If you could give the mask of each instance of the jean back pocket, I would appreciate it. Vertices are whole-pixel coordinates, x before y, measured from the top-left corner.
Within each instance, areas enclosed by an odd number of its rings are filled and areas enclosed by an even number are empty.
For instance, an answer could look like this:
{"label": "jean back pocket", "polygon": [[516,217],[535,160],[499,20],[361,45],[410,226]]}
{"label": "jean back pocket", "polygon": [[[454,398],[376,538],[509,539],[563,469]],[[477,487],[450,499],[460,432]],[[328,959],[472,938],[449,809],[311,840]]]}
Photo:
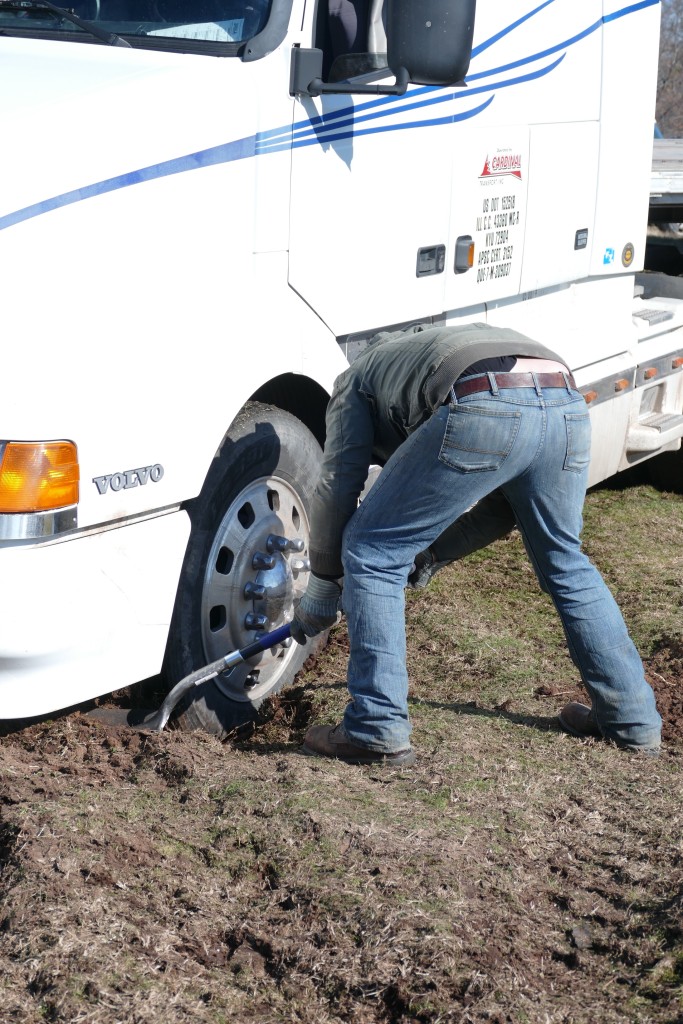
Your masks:
{"label": "jean back pocket", "polygon": [[565,413],[566,441],[566,451],[563,469],[572,472],[579,473],[584,471],[590,462],[591,446],[591,431],[590,416],[587,411],[578,413]]}
{"label": "jean back pocket", "polygon": [[518,432],[521,418],[520,413],[486,409],[475,406],[455,405],[450,408],[439,458],[447,466],[465,472],[495,471],[502,465],[512,448]]}

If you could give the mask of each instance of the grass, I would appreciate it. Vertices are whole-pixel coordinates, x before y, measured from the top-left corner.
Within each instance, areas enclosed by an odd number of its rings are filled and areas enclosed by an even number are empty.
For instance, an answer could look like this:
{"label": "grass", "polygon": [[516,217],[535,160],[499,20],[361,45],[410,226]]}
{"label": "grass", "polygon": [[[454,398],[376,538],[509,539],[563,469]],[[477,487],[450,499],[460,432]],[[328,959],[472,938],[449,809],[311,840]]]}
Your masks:
{"label": "grass", "polygon": [[[297,752],[307,722],[338,721],[347,701],[344,678],[347,641],[342,624],[323,656],[269,707],[267,719],[250,740],[231,746],[199,734],[172,733],[143,737],[72,716],[7,735],[0,749],[0,1020],[20,1024],[42,1020],[91,1024],[218,1024],[229,1019],[245,1024],[441,1024],[679,1024],[683,1019],[683,744],[680,733],[656,762],[630,755],[602,743],[578,741],[557,731],[556,713],[578,684],[554,610],[535,580],[515,535],[439,575],[427,592],[407,595],[410,709],[419,761],[405,769],[362,768],[302,757]],[[637,644],[667,683],[682,687],[683,499],[640,486],[591,492],[585,511],[585,546],[617,595]]]}

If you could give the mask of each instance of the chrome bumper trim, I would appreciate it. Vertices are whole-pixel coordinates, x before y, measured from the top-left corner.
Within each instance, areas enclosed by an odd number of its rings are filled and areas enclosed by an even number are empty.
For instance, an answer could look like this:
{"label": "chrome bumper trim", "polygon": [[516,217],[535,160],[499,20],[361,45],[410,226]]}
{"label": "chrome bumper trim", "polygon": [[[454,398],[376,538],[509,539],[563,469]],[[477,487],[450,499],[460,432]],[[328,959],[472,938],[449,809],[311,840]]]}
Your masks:
{"label": "chrome bumper trim", "polygon": [[77,528],[77,505],[45,512],[25,513],[0,513],[0,543],[7,541],[32,540],[63,535]]}

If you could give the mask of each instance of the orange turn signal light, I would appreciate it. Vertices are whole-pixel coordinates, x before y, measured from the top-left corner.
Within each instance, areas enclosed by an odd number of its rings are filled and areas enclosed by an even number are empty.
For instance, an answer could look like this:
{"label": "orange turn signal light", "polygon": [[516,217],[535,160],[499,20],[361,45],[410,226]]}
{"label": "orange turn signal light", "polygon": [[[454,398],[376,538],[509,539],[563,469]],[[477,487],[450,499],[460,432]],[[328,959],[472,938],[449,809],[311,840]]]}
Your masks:
{"label": "orange turn signal light", "polygon": [[27,513],[53,510],[76,504],[79,496],[79,469],[76,444],[66,441],[46,442],[7,442],[0,465],[0,513]]}
{"label": "orange turn signal light", "polygon": [[598,398],[598,394],[595,390],[591,390],[582,394],[586,403],[589,404],[594,401]]}
{"label": "orange turn signal light", "polygon": [[455,273],[463,273],[472,268],[474,264],[475,248],[474,240],[468,235],[460,236],[456,239],[454,269]]}

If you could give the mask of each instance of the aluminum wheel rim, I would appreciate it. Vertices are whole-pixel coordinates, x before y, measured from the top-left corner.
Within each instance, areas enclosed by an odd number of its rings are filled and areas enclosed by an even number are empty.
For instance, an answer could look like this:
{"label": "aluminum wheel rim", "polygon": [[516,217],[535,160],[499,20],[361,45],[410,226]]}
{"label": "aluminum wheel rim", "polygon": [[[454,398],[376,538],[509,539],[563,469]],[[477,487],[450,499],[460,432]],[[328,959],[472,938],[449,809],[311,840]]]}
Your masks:
{"label": "aluminum wheel rim", "polygon": [[[251,642],[260,635],[292,619],[294,602],[304,594],[308,579],[309,522],[301,497],[292,485],[281,477],[268,476],[256,479],[244,488],[231,504],[223,517],[210,551],[203,580],[201,600],[201,637],[207,663]],[[231,700],[253,701],[261,699],[273,690],[297,653],[297,645],[290,643],[289,647],[280,646],[218,677],[215,684]],[[283,538],[288,542],[299,542],[303,547],[302,552],[269,550],[269,538]]]}

